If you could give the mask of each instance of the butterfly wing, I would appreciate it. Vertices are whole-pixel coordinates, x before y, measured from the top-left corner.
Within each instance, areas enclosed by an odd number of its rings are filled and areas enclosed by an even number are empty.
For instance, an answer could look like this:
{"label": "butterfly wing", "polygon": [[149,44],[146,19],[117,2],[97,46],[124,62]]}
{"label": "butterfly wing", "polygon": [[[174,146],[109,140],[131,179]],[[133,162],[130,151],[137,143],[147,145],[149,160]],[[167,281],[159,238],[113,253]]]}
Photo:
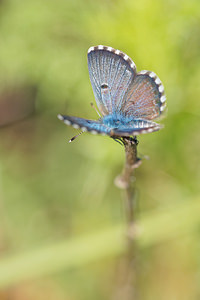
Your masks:
{"label": "butterfly wing", "polygon": [[125,125],[122,125],[117,128],[112,129],[110,134],[114,136],[119,136],[123,137],[124,136],[135,136],[141,134],[150,133],[156,131],[157,131],[162,128],[162,125],[156,123],[148,120],[142,119],[135,119]]}
{"label": "butterfly wing", "polygon": [[74,127],[76,129],[80,129],[85,132],[86,131],[87,131],[93,134],[110,135],[111,129],[105,125],[100,121],[86,119],[77,117],[62,115],[60,115],[59,113],[58,118],[62,121],[67,125]]}
{"label": "butterfly wing", "polygon": [[133,136],[146,133],[157,131],[161,128],[162,128],[161,125],[151,121],[142,119],[135,119],[125,125],[121,125],[115,128],[111,126],[106,126],[100,119],[99,121],[86,119],[77,117],[62,115],[59,114],[58,117],[61,120],[67,125],[74,127],[76,129],[80,129],[85,132],[86,131],[87,131],[93,134],[97,134],[113,136],[118,137],[129,136]]}
{"label": "butterfly wing", "polygon": [[120,111],[123,104],[124,95],[127,91],[129,86],[136,74],[136,67],[134,63],[127,55],[120,51],[106,46],[97,46],[95,47],[91,47],[88,51],[88,64],[89,74],[95,98],[97,104],[100,111],[103,115],[111,114]]}
{"label": "butterfly wing", "polygon": [[141,71],[135,76],[128,89],[125,96],[124,102],[122,110],[126,117],[141,118],[148,120],[158,118],[165,108],[166,97],[164,94],[164,88],[160,80],[154,72],[146,71]]}

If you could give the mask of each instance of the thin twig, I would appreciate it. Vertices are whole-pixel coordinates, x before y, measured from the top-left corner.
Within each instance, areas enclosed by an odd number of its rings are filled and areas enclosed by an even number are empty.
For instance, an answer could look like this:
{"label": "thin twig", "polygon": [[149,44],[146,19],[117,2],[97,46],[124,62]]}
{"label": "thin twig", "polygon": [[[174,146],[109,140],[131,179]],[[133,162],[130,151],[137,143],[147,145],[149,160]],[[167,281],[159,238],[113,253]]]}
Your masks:
{"label": "thin twig", "polygon": [[125,137],[120,140],[123,142],[125,149],[125,154],[126,158],[124,168],[121,175],[118,176],[115,180],[115,185],[120,188],[124,190],[124,203],[126,216],[127,226],[127,255],[125,258],[120,271],[121,283],[120,282],[121,287],[118,290],[118,295],[115,295],[115,299],[133,300],[137,300],[136,275],[136,249],[135,244],[133,240],[133,233],[135,229],[135,217],[134,213],[135,201],[135,190],[132,184],[133,180],[133,173],[135,168],[138,168],[142,161],[137,157],[137,146],[138,142],[136,138]]}
{"label": "thin twig", "polygon": [[126,189],[130,187],[132,180],[133,172],[135,168],[138,168],[141,163],[141,161],[137,156],[137,146],[138,142],[135,137],[134,139],[130,137],[125,137],[121,139],[124,145],[125,149],[125,151],[126,159],[124,168],[122,174],[117,177],[115,181],[115,185],[120,188],[122,189]]}

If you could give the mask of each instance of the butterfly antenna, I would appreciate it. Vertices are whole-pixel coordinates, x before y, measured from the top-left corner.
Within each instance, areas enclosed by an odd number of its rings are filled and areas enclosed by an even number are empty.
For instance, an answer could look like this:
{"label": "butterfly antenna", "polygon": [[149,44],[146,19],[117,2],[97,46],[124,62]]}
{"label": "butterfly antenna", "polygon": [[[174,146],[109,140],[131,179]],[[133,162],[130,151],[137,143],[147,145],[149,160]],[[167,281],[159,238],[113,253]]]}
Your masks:
{"label": "butterfly antenna", "polygon": [[91,106],[96,112],[99,116],[100,118],[101,116],[97,109],[92,102],[90,104]]}
{"label": "butterfly antenna", "polygon": [[82,131],[76,135],[69,140],[69,144],[70,143],[73,141],[83,133],[85,131]]}

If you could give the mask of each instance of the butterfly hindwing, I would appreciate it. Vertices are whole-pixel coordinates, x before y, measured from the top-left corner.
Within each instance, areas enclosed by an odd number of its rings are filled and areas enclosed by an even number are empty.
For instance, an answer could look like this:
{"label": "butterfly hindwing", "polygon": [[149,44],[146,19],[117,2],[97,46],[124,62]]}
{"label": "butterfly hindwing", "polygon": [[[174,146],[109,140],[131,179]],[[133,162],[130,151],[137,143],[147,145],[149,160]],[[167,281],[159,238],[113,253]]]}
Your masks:
{"label": "butterfly hindwing", "polygon": [[124,96],[128,88],[136,73],[136,68],[134,63],[127,55],[120,51],[116,50],[111,47],[103,46],[98,46],[92,47],[88,50],[88,65],[90,78],[93,90],[98,107],[100,111],[103,115],[114,113],[120,111],[123,104]]}
{"label": "butterfly hindwing", "polygon": [[115,136],[135,136],[141,134],[149,133],[152,132],[157,131],[162,128],[162,126],[154,122],[148,120],[142,119],[136,119],[131,122],[130,123],[120,127],[112,130],[112,134]]}
{"label": "butterfly hindwing", "polygon": [[166,98],[164,94],[164,88],[160,80],[157,75],[153,72],[147,71],[142,71],[137,74],[129,87],[128,91],[126,92],[124,104],[122,108],[123,112],[124,112],[125,116],[132,116],[135,118],[143,118],[149,120],[155,119],[160,116],[165,107],[165,102]]}

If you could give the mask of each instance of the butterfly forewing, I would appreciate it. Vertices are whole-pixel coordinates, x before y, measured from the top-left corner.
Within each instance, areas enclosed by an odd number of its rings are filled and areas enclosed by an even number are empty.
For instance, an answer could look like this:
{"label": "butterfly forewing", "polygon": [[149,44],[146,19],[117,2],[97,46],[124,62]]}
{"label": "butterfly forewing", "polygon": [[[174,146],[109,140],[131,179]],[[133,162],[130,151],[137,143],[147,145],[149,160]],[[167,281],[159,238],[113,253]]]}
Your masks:
{"label": "butterfly forewing", "polygon": [[164,94],[164,88],[160,80],[155,73],[148,71],[141,71],[136,75],[134,79],[131,83],[125,95],[124,104],[122,108],[123,111],[126,116],[132,116],[135,118],[141,118],[145,119],[150,120],[154,119],[160,116],[165,107],[165,102],[166,98]]}
{"label": "butterfly forewing", "polygon": [[[91,47],[88,52],[88,65],[90,78],[93,90],[97,104],[100,110],[103,115],[119,112],[121,110],[123,103],[125,94],[127,91],[136,73],[135,69],[135,64],[127,55],[120,51],[114,49],[110,47],[102,46],[98,46],[94,47]],[[104,95],[103,90],[106,85],[108,91],[105,98]]]}

